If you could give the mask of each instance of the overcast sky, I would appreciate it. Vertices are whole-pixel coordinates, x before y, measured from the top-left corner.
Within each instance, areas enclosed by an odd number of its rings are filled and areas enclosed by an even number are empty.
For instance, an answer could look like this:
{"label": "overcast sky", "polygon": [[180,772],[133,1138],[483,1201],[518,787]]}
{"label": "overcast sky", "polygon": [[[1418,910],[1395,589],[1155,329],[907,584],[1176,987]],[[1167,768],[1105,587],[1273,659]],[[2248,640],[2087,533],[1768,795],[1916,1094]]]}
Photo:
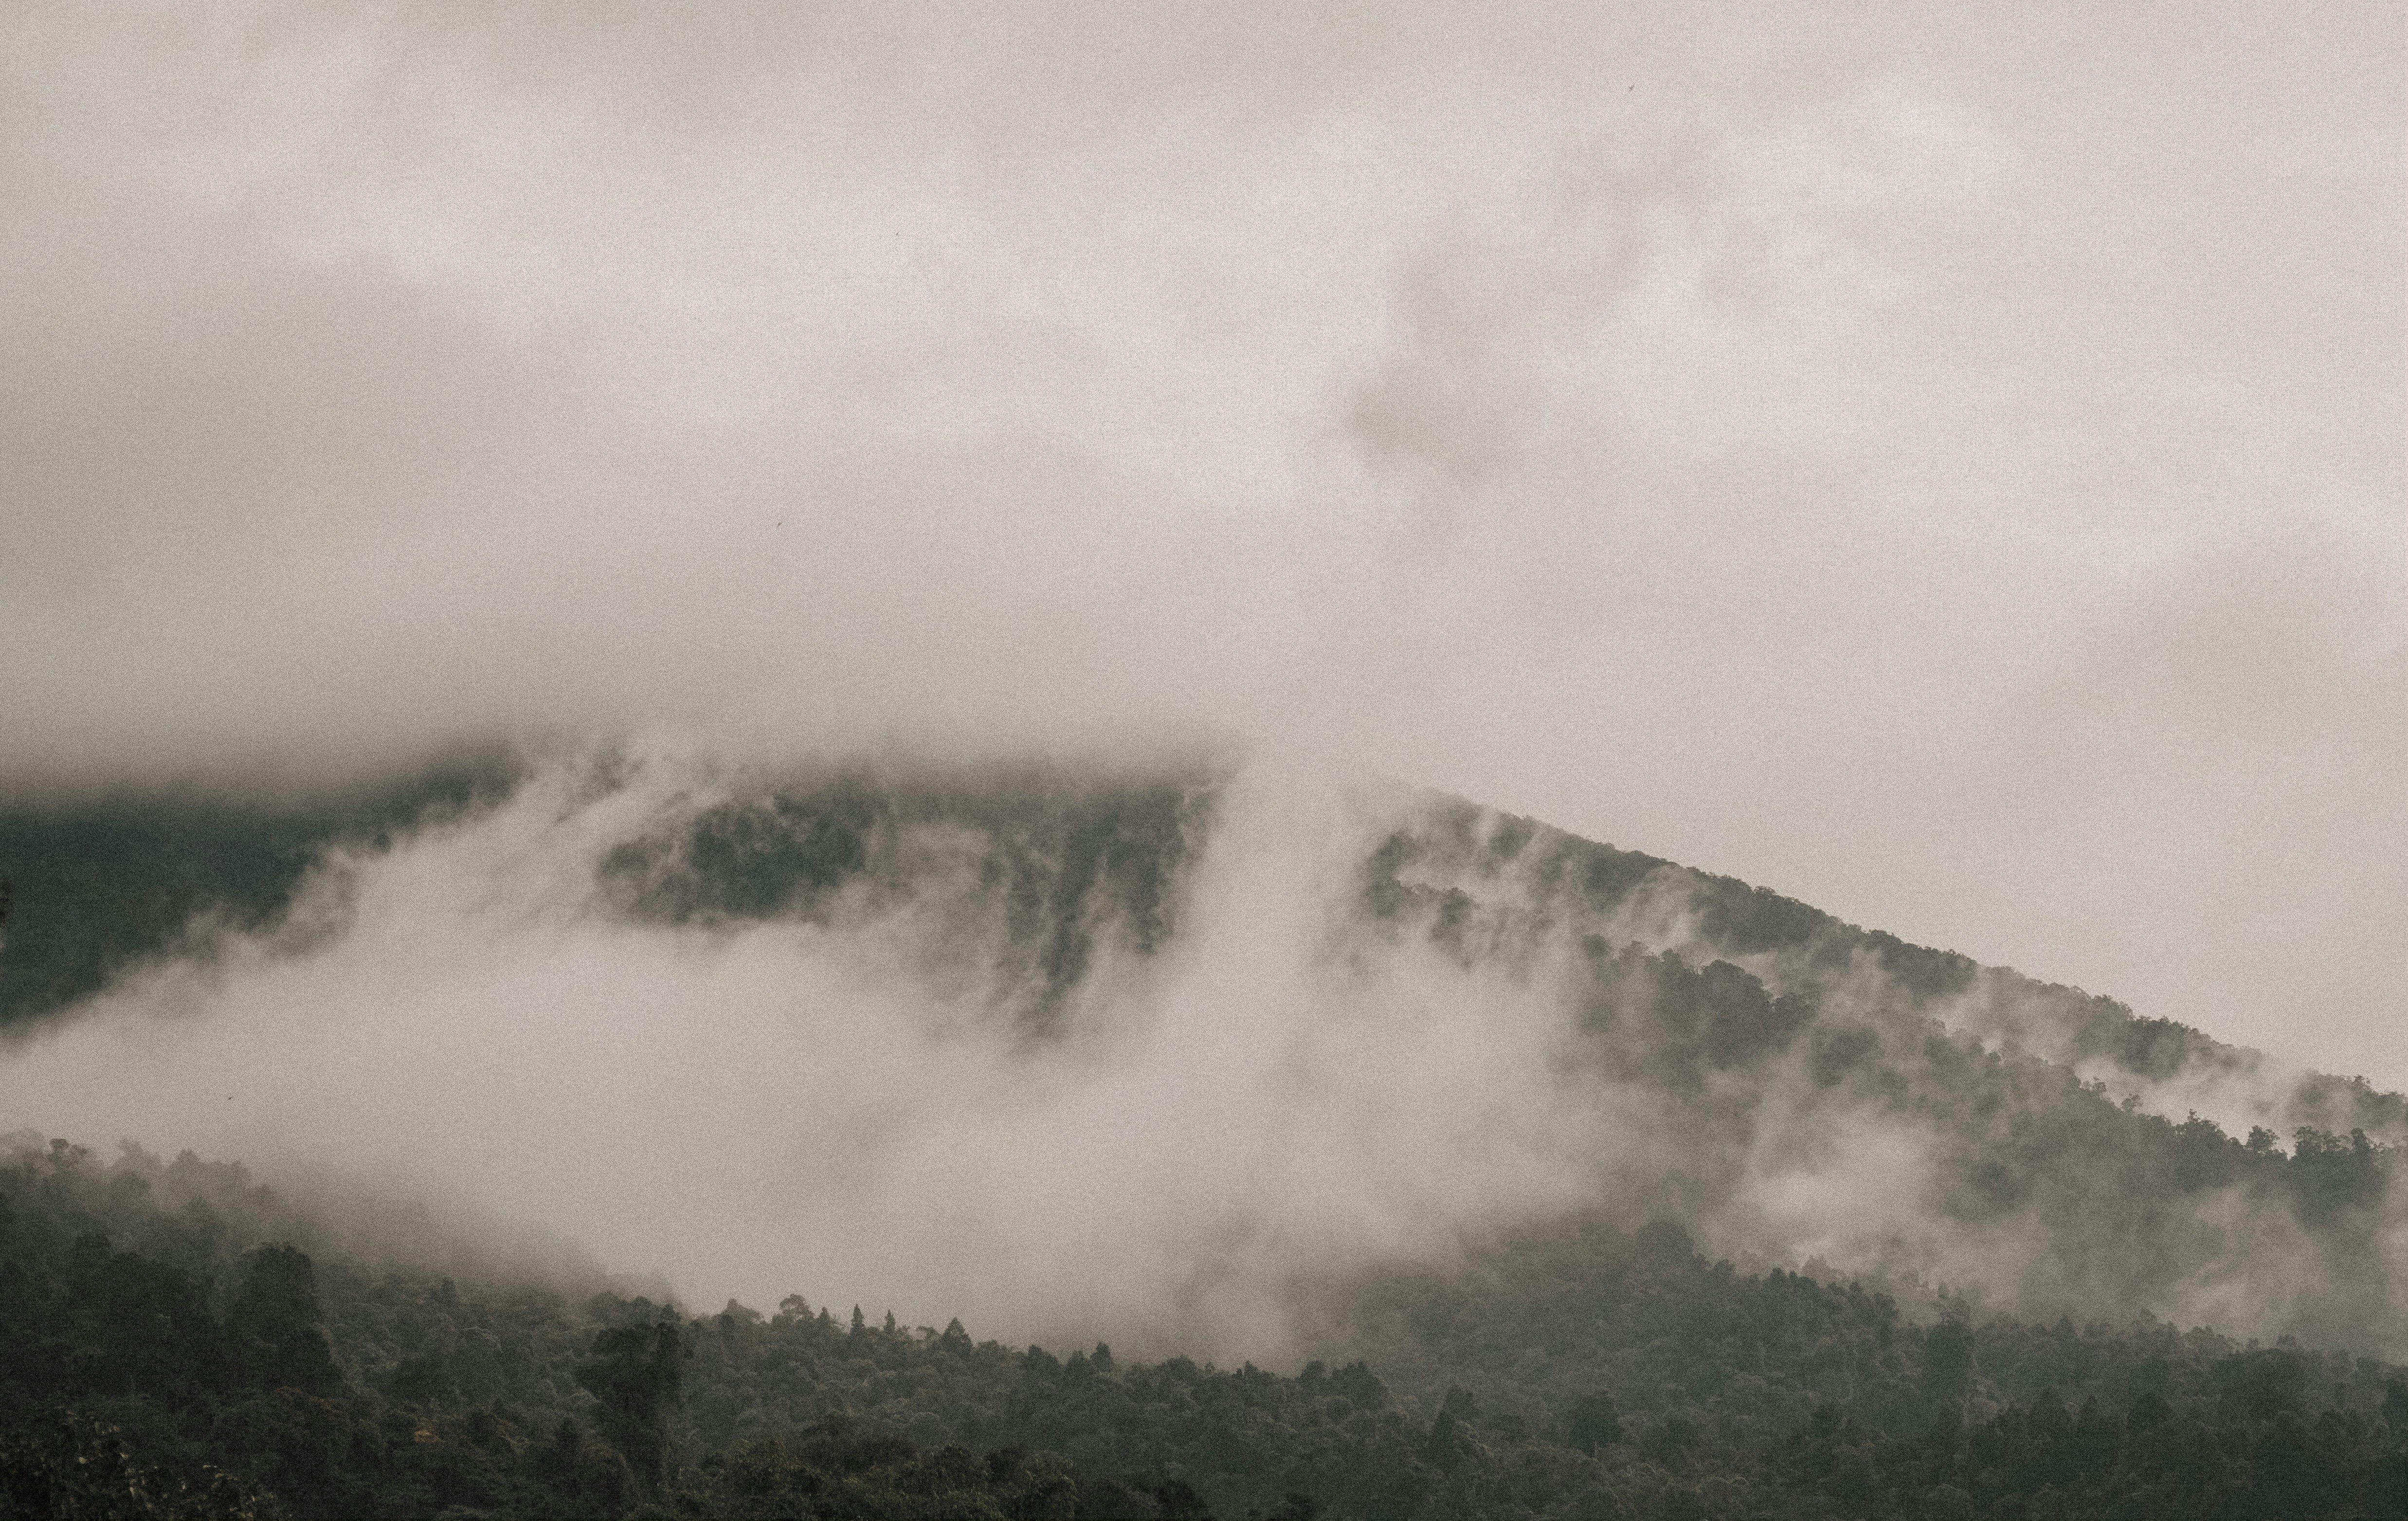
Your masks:
{"label": "overcast sky", "polygon": [[2408,1086],[2397,962],[2408,901],[2402,583],[2408,584],[2408,13],[2392,5],[2043,7],[1442,5],[379,5],[35,0],[0,14],[0,772],[20,795],[122,784],[279,785],[365,777],[463,738],[656,732],[774,754],[882,744],[1144,752],[1199,734],[1298,748],[1468,794],[2339,1069]]}

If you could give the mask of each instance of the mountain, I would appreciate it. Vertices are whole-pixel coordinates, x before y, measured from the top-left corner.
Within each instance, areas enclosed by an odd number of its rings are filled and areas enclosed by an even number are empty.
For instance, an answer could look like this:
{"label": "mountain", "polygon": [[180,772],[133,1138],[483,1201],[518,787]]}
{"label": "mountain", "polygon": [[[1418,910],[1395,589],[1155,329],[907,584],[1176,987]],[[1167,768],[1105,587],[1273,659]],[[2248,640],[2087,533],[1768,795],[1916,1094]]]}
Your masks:
{"label": "mountain", "polygon": [[[880,946],[875,975],[1040,1063],[1098,1027],[1163,1017],[1146,980],[1187,976],[1199,940],[1238,941],[1240,961],[1270,961],[1269,939],[1299,940],[1287,982],[1186,997],[1294,1002],[1291,1023],[1247,1039],[1340,1042],[1320,1053],[1331,1083],[1377,1086],[1351,1071],[1384,1047],[1478,1031],[1495,1090],[1455,1118],[1457,1163],[1511,1112],[1545,1111],[1550,1129],[1493,1164],[1519,1177],[1539,1151],[1562,1169],[1522,1217],[1594,1206],[1679,1220],[1713,1250],[1784,1266],[1813,1259],[2042,1316],[2151,1313],[2256,1333],[2397,1348],[2408,1334],[2393,1270],[2389,1149],[2408,1134],[2408,1102],[2359,1082],[2301,1071],[2099,997],[1856,927],[1778,894],[1443,796],[1354,784],[1300,801],[1210,769],[1132,776],[1049,770],[827,771],[797,778],[679,772],[648,783],[606,765],[552,786],[461,773],[306,813],[202,806],[0,815],[0,866],[19,902],[0,977],[10,1021],[36,1019],[124,968],[221,955],[229,937],[271,960],[347,933],[345,882],[412,834],[503,833],[491,820],[520,810],[512,858],[556,848],[584,916],[710,945],[752,926]],[[1417,1103],[1464,1102],[1471,1069],[1454,1081],[1418,1077]],[[1204,1010],[1205,1037],[1232,1041],[1227,1011]],[[314,879],[312,911],[291,906]]]}
{"label": "mountain", "polygon": [[[50,1433],[10,1460],[34,1484],[63,1451],[196,1485],[206,1464],[308,1514],[619,1514],[645,1501],[695,1514],[1187,1514],[1183,1507],[1358,1515],[2398,1514],[2408,1418],[2394,1182],[2402,1099],[2232,1047],[2100,997],[1856,927],[1777,894],[1426,792],[1253,771],[864,768],[769,775],[681,764],[618,762],[437,781],[307,812],[192,803],[0,815],[0,874],[15,884],[0,1095],[9,1106],[89,1100],[109,1124],[205,1126],[229,1071],[280,1131],[603,1241],[624,1266],[779,1276],[780,1308],[698,1314],[574,1263],[529,1264],[339,1199],[346,1173],[308,1176],[294,1202],[198,1155],[100,1164],[66,1141],[23,1135],[0,1176],[10,1428]],[[821,1299],[882,1274],[946,1331],[853,1324]],[[681,1264],[642,1260],[645,1241],[694,1249]]]}

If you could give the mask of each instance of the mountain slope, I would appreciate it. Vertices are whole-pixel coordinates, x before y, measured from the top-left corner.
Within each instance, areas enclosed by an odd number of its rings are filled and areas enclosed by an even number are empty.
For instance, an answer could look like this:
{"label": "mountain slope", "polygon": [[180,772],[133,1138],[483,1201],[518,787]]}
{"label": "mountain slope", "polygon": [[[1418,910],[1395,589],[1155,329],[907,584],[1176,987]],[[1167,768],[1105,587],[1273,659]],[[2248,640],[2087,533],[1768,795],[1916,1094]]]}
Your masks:
{"label": "mountain slope", "polygon": [[[338,815],[190,814],[147,832],[11,814],[3,843],[30,924],[55,881],[85,883],[75,935],[12,943],[22,988],[81,987],[108,954],[166,954],[177,911],[222,901],[229,977],[128,976],[117,1003],[200,1040],[273,994],[292,1009],[242,1040],[280,1057],[236,1072],[342,1116],[359,1044],[332,1035],[355,990],[381,999],[394,1061],[482,1036],[496,1008],[634,946],[645,958],[595,983],[606,997],[647,976],[652,1047],[629,1044],[624,1103],[661,1102],[664,1133],[749,1144],[733,1113],[813,1112],[810,1146],[858,1147],[889,1171],[763,1170],[745,1187],[799,1191],[742,1221],[754,1280],[788,1273],[783,1220],[835,1216],[934,1270],[916,1293],[1040,1330],[1075,1328],[1095,1302],[1159,1309],[1158,1345],[1280,1347],[1317,1283],[1394,1264],[1441,1264],[1493,1235],[1588,1212],[1678,1221],[1713,1253],[1766,1268],[1809,1263],[2039,1318],[2166,1319],[2375,1349],[2408,1345],[2390,1148],[2402,1130],[2400,1097],[2278,1066],[2102,998],[1851,926],[1781,896],[1444,797],[1359,785],[1319,790],[1248,774],[861,769],[776,776],[611,765],[530,781],[507,796],[422,789]],[[16,1069],[32,1092],[70,1095],[100,1083],[131,1047],[59,1040]],[[593,1053],[576,1021],[622,1019],[618,1000],[548,1013],[529,1070],[493,1076],[513,1093]],[[883,1021],[910,1054],[818,1080],[810,1055]],[[478,1012],[413,1029],[417,981],[466,977]],[[682,1051],[726,996],[759,1003],[710,1060]],[[384,1153],[408,1165],[440,1142],[475,1167],[502,1141],[397,1133]],[[551,1222],[657,1219],[624,1190],[600,1190]],[[672,1008],[675,988],[754,961],[774,970]],[[838,997],[813,1013],[785,990],[833,967]],[[483,1077],[473,1060],[425,1075],[432,1103]],[[1101,1221],[1119,1257],[1068,1251],[1064,1233]],[[793,1019],[819,1020],[791,1057],[759,1058]],[[1027,1137],[1022,1155],[961,1117],[989,1112]],[[885,1073],[898,1060],[949,1072],[957,1094]],[[954,1212],[898,1211],[912,1191],[950,1190]],[[996,1200],[1046,1179],[1048,1205],[1010,1211]],[[682,1089],[650,1082],[664,1060],[695,1069]],[[1177,1105],[1194,1109],[1192,1134],[1163,1126]],[[592,1146],[626,1126],[596,1112]],[[178,1112],[155,1087],[140,1114]],[[189,1113],[223,1112],[197,1088]]]}

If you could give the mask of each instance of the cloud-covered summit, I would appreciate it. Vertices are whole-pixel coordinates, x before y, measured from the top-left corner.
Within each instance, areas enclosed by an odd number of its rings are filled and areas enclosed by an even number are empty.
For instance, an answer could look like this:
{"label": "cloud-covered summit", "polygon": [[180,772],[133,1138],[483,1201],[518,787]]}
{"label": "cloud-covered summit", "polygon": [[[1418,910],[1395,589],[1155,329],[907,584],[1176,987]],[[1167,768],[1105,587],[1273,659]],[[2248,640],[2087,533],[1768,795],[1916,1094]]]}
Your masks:
{"label": "cloud-covered summit", "polygon": [[1208,737],[1329,753],[1784,887],[1856,918],[2120,993],[2154,1012],[2398,1083],[2378,946],[2398,927],[2400,373],[2397,18],[2364,5],[2264,23],[2168,7],[2024,12],[2012,29],[1907,7],[1115,7],[704,6],[661,21],[608,9],[281,3],[34,7],[8,22],[0,132],[11,212],[0,233],[0,773],[14,796],[194,787],[323,796],[471,744],[679,737],[757,759],[858,752],[1164,753]]}

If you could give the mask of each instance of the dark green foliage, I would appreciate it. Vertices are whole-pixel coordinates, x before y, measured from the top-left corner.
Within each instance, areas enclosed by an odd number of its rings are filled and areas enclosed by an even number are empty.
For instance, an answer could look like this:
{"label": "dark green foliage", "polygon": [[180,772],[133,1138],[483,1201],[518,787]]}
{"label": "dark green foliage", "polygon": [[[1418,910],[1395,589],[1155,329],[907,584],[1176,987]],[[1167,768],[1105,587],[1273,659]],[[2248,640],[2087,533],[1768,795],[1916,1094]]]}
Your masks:
{"label": "dark green foliage", "polygon": [[1211,804],[1212,787],[1202,778],[1073,783],[1053,777],[927,776],[900,780],[843,773],[813,783],[754,791],[669,821],[610,852],[602,864],[601,879],[626,913],[678,924],[781,916],[824,923],[842,909],[894,903],[925,890],[920,875],[939,862],[968,878],[1001,910],[997,970],[1027,1025],[1041,1031],[1088,970],[1107,936],[1142,955],[1165,943],[1175,926],[1179,879]]}
{"label": "dark green foliage", "polygon": [[[738,1443],[703,1461],[693,1483],[680,1491],[667,1514],[713,1521],[810,1521],[820,1517],[896,1518],[941,1517],[970,1521],[1071,1521],[1082,1512],[1080,1479],[1059,1457],[1031,1458],[1016,1448],[996,1449],[982,1456],[959,1442],[922,1451],[903,1440],[864,1434],[851,1420],[838,1416],[814,1424],[793,1447],[775,1438]],[[1134,1493],[1122,1487],[1117,1497],[1130,1514],[1151,1515]]]}
{"label": "dark green foliage", "polygon": [[1360,888],[1365,958],[1412,943],[1562,995],[1577,1040],[1569,1061],[1599,1093],[1641,1094],[1656,1112],[1663,1196],[1706,1212],[1755,1186],[1767,1161],[1767,1129],[1874,1139],[1917,1156],[1898,1208],[1899,1261],[1928,1260],[1993,1238],[2028,1240],[2030,1252],[1990,1255],[1987,1292],[2117,1320],[2180,1301],[2203,1283],[2246,1284],[2254,1299],[2286,1305],[2280,1329],[2309,1337],[2396,1343],[2408,1330],[2376,1238],[2391,1164],[2383,1136],[2401,1137],[2399,1100],[2355,1081],[2308,1079],[2290,1098],[2290,1111],[2359,1117],[2344,1126],[2296,1126],[2287,1149],[2269,1130],[2237,1141],[2208,1119],[2167,1120],[2071,1067],[2077,1060],[2142,1079],[2248,1074],[2251,1058],[2168,1022],[2140,1021],[2119,1004],[1864,932],[1768,893],[1443,799],[1432,799],[1367,855]]}
{"label": "dark green foliage", "polygon": [[73,1412],[48,1410],[0,1435],[0,1515],[43,1521],[284,1521],[285,1512],[271,1494],[221,1471],[206,1467],[190,1478],[136,1462],[115,1427]]}
{"label": "dark green foliage", "polygon": [[[2099,1324],[2012,1320],[1947,1296],[1705,1261],[1679,1228],[1580,1218],[1473,1250],[1459,1270],[1380,1273],[1297,1289],[1316,1359],[1296,1375],[980,1343],[958,1321],[919,1331],[787,1299],[768,1316],[734,1303],[708,1318],[625,1297],[380,1270],[337,1254],[234,1169],[130,1155],[107,1168],[65,1142],[20,1149],[0,1165],[0,1430],[10,1434],[8,1482],[59,1485],[63,1451],[134,1496],[273,1496],[295,1518],[956,1516],[1018,1521],[1199,1521],[1219,1516],[1583,1521],[1711,1516],[2366,1516],[2408,1514],[2408,1381],[2372,1358],[2180,1331],[2143,1314],[2225,1239],[2277,1231],[2326,1337],[2365,1341],[2388,1304],[2374,1217],[2396,1157],[2379,1140],[2392,1097],[2318,1078],[2300,1102],[2333,1122],[2234,1139],[2209,1120],[2153,1117],[2066,1068],[1936,1024],[1923,1005],[1942,997],[2046,1021],[2086,1057],[2157,1078],[2232,1058],[2196,1032],[1836,923],[1780,897],[1455,805],[1372,853],[1353,932],[1542,970],[1565,990],[1567,1072],[1663,1099],[1669,1191],[1711,1206],[1747,1175],[1752,1130],[1768,1108],[1842,1126],[1888,1123],[1919,1138],[1916,1211],[2003,1239],[2048,1231],[2035,1302],[2095,1312]],[[982,908],[1001,916],[1014,1012],[1035,1026],[1109,947],[1146,953],[1176,926],[1176,876],[1209,794],[1197,788],[896,789],[838,782],[708,808],[612,856],[604,872],[623,911],[679,921],[838,914],[882,893],[914,890],[911,826],[964,840]],[[1601,924],[1676,909],[1681,950],[1648,949]],[[266,913],[306,850],[261,873]]]}
{"label": "dark green foliage", "polygon": [[2332,1222],[2346,1212],[2373,1204],[2384,1196],[2385,1179],[2372,1146],[2362,1128],[2342,1138],[2302,1126],[2296,1133],[2291,1173],[2296,1208],[2304,1220],[2320,1224]]}
{"label": "dark green foliage", "polygon": [[[1614,1077],[1685,1095],[1699,1091],[1711,1073],[1751,1066],[1782,1053],[1815,1017],[1812,1001],[1794,995],[1772,996],[1759,980],[1730,962],[1716,960],[1698,969],[1677,955],[1651,954],[1634,945],[1613,950],[1602,937],[1589,936],[1582,943],[1587,980],[1580,994],[1582,1025],[1596,1040],[1595,1054]],[[1842,1067],[1870,1048],[1851,1046]]]}
{"label": "dark green foliage", "polygon": [[308,1393],[326,1393],[342,1386],[320,1322],[313,1267],[308,1257],[288,1244],[262,1246],[250,1256],[248,1279],[225,1314],[225,1328],[238,1379],[263,1388],[293,1388]]}
{"label": "dark green foliage", "polygon": [[89,1395],[139,1394],[170,1400],[225,1385],[232,1367],[229,1340],[210,1313],[201,1288],[178,1270],[130,1253],[112,1251],[107,1236],[87,1231],[70,1247],[53,1293],[45,1294],[40,1281],[19,1267],[14,1278],[15,1297],[28,1310],[47,1299],[53,1337],[15,1339],[27,1371],[54,1382],[56,1386]]}
{"label": "dark green foliage", "polygon": [[[1960,954],[1909,944],[1885,932],[1860,928],[1768,889],[1564,834],[1529,819],[1494,813],[1454,797],[1424,797],[1413,823],[1392,832],[1365,858],[1357,899],[1374,923],[1417,927],[1434,942],[1468,957],[1526,949],[1547,933],[1568,926],[1579,935],[1615,926],[1608,940],[1616,950],[1633,939],[1628,921],[1656,921],[1656,933],[1680,939],[1680,955],[1693,965],[1742,962],[1774,994],[1817,1003],[1842,988],[1858,1014],[1917,1016],[1956,1001],[1977,1018],[1997,1015],[2002,1028],[2044,1031],[2051,1058],[2068,1066],[2103,1061],[2137,1079],[2162,1081],[2185,1072],[2247,1073],[2257,1058],[2172,1021],[2141,1018],[2116,1000],[1982,966]],[[2360,1127],[2378,1140],[2408,1141],[2408,1097],[2376,1090],[2363,1079],[2311,1074],[2299,1080],[2289,1096],[2291,1112],[2319,1130],[2344,1135]],[[1515,891],[1492,895],[1490,888],[1509,881]]]}
{"label": "dark green foliage", "polygon": [[1572,1403],[1567,1421],[1567,1444],[1577,1451],[1594,1456],[1599,1449],[1623,1441],[1625,1435],[1615,1402],[1610,1394],[1592,1393],[1580,1396]]}
{"label": "dark green foliage", "polygon": [[[0,1171],[0,1481],[16,1514],[411,1521],[965,1517],[980,1521],[1266,1521],[1768,1517],[2369,1517],[2408,1514],[2408,1378],[2379,1361],[2289,1346],[2258,1348],[2141,1318],[2117,1328],[1949,1313],[1920,1323],[1864,1286],[1706,1262],[1677,1228],[1578,1221],[1490,1246],[1459,1273],[1387,1273],[1327,1289],[1317,1313],[1333,1355],[1295,1374],[1003,1347],[949,1323],[942,1332],[840,1321],[792,1296],[767,1317],[738,1304],[695,1318],[645,1301],[366,1270],[252,1232],[309,1229],[231,1169],[129,1155],[108,1168],[64,1145],[21,1151]],[[2315,1139],[2310,1165],[2358,1148]]]}
{"label": "dark green foliage", "polygon": [[576,1382],[595,1399],[595,1420],[598,1432],[625,1457],[640,1486],[655,1492],[668,1478],[670,1460],[668,1415],[680,1394],[681,1359],[692,1355],[682,1346],[678,1322],[671,1315],[651,1326],[632,1325],[607,1327],[595,1335],[588,1361],[575,1372]]}
{"label": "dark green foliage", "polygon": [[[1026,1015],[1040,1026],[1087,972],[1105,935],[1149,954],[1174,928],[1180,879],[1211,800],[1211,782],[1200,774],[1166,781],[1070,782],[1054,776],[885,778],[841,773],[812,783],[765,789],[685,815],[616,849],[603,861],[601,880],[628,912],[680,923],[787,915],[823,919],[849,884],[868,883],[872,897],[891,901],[915,891],[911,872],[928,866],[923,834],[951,829],[981,842],[968,868],[1002,907],[1002,931],[1028,987]],[[473,756],[370,796],[298,808],[141,799],[0,811],[0,876],[12,889],[6,955],[0,955],[0,1023],[45,1012],[97,990],[113,971],[140,958],[185,948],[194,925],[212,919],[237,929],[262,929],[280,919],[303,876],[331,844],[384,841],[426,814],[466,808],[503,796],[520,774],[508,756]]]}
{"label": "dark green foliage", "polygon": [[1962,1321],[1950,1317],[1928,1328],[1923,1340],[1923,1370],[1920,1381],[1920,1394],[1936,1409],[1954,1408],[1969,1395],[1973,1366],[1973,1335]]}
{"label": "dark green foliage", "polygon": [[284,911],[303,875],[329,844],[346,840],[378,841],[430,812],[462,809],[508,790],[515,767],[502,756],[466,757],[380,793],[344,801],[282,808],[205,801],[122,800],[47,809],[20,806],[0,810],[0,875],[12,888],[5,954],[0,954],[0,1024],[43,1012],[99,988],[112,971],[130,962],[178,948],[197,917],[213,914],[237,928],[266,926]]}

